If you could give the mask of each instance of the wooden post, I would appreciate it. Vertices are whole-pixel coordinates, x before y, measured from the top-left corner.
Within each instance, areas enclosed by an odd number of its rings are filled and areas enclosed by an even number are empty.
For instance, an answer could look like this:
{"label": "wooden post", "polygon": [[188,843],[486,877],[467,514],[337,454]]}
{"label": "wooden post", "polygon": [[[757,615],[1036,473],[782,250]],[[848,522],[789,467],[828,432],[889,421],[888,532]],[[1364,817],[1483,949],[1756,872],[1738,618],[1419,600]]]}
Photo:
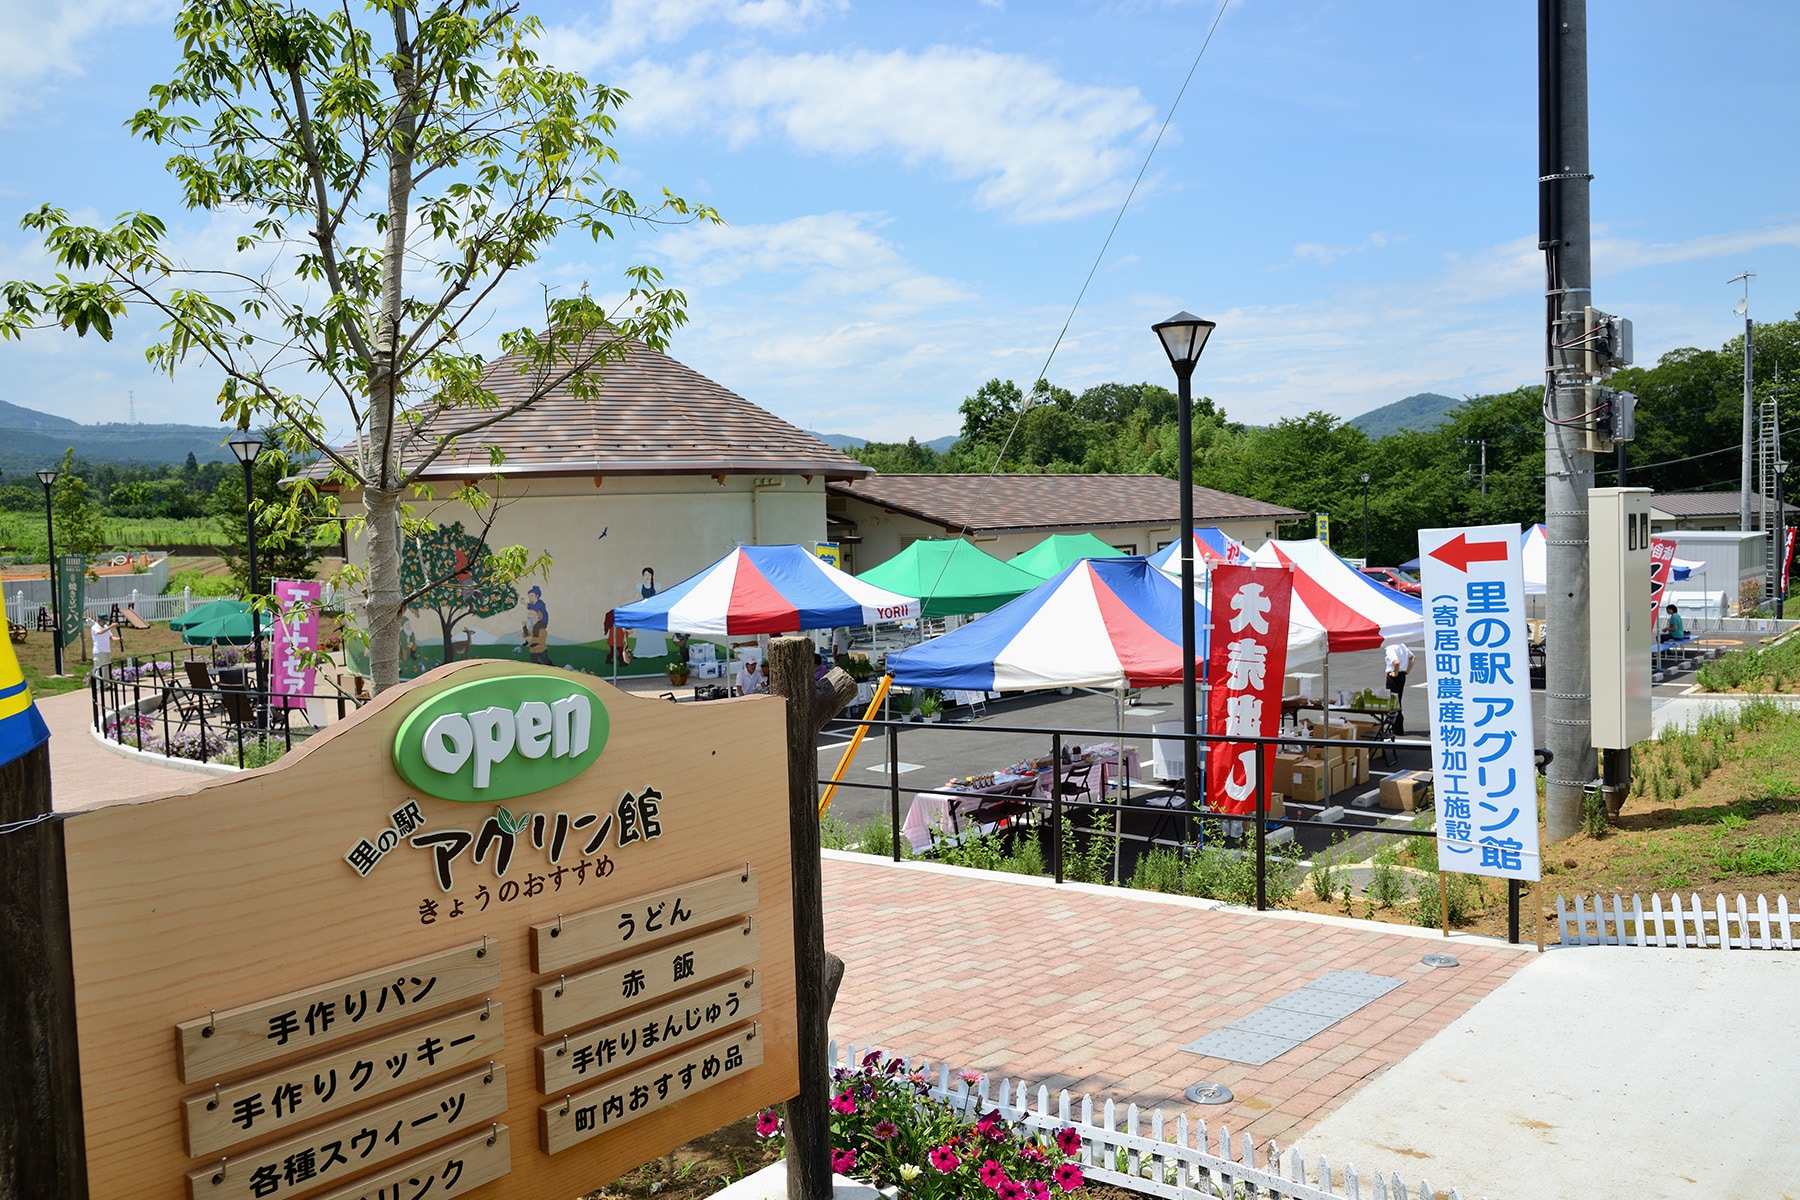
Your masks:
{"label": "wooden post", "polygon": [[[60,821],[45,819],[0,834],[0,937],[7,959],[0,986],[0,1088],[0,1200],[84,1200],[88,1194],[79,1071],[63,833]],[[0,826],[30,821],[52,812],[49,748],[47,742],[0,768]]]}
{"label": "wooden post", "polygon": [[822,882],[820,855],[817,744],[818,731],[855,695],[855,685],[846,672],[835,668],[819,681],[814,678],[814,646],[808,637],[783,637],[772,640],[767,654],[771,692],[788,700],[787,728],[799,1071],[800,1091],[787,1105],[787,1194],[790,1200],[831,1200],[828,1024],[831,980],[824,944]]}
{"label": "wooden post", "polygon": [[1441,869],[1438,877],[1442,931],[1444,938],[1449,937],[1449,912],[1447,888],[1447,876]]}

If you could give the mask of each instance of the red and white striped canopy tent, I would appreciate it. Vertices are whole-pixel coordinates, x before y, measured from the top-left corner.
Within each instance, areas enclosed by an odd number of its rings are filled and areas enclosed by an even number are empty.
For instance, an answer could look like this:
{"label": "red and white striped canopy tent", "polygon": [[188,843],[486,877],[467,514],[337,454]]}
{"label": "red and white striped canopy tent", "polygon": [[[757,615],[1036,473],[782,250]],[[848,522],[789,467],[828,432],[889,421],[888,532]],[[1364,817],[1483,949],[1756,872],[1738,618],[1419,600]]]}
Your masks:
{"label": "red and white striped canopy tent", "polygon": [[1422,601],[1379,583],[1360,572],[1316,539],[1296,541],[1269,541],[1253,552],[1252,563],[1268,565],[1291,565],[1294,569],[1294,592],[1289,624],[1325,631],[1328,652],[1377,649],[1391,642],[1423,642]]}

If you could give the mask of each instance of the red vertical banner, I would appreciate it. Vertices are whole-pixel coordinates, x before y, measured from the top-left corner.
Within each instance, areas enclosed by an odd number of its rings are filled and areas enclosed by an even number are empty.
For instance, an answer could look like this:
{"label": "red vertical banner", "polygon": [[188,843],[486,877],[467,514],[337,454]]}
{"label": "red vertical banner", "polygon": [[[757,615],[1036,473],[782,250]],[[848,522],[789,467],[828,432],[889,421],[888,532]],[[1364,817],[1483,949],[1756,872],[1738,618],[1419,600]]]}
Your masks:
{"label": "red vertical banner", "polygon": [[[1279,731],[1293,583],[1290,568],[1221,563],[1211,570],[1208,732],[1226,735],[1274,737]],[[1240,815],[1256,810],[1256,746],[1239,743],[1210,742],[1207,757],[1206,801],[1208,809]],[[1271,779],[1275,745],[1266,746],[1262,778]]]}
{"label": "red vertical banner", "polygon": [[1664,603],[1664,595],[1672,575],[1672,566],[1676,545],[1674,540],[1652,537],[1651,542],[1651,610],[1653,639],[1660,636],[1657,632],[1661,627]]}

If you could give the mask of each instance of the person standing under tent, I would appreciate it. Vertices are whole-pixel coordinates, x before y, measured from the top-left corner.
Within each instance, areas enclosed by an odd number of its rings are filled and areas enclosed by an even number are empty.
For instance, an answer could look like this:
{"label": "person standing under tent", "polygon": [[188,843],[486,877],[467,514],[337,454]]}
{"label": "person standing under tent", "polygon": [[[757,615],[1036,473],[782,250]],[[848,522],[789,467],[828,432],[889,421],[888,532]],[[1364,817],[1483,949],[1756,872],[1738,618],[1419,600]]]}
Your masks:
{"label": "person standing under tent", "polygon": [[737,675],[735,682],[738,694],[744,696],[755,694],[761,687],[764,681],[756,659],[748,658]]}
{"label": "person standing under tent", "polygon": [[1404,692],[1407,677],[1414,660],[1414,655],[1411,649],[1402,642],[1397,641],[1388,645],[1385,649],[1386,675],[1387,690],[1392,694],[1396,708],[1395,736],[1406,736],[1404,725]]}
{"label": "person standing under tent", "polygon": [[[667,639],[662,631],[651,629],[637,629],[633,635],[632,650],[632,659],[641,659],[662,657],[668,654]],[[653,567],[646,566],[640,571],[639,601],[648,600],[658,594]]]}

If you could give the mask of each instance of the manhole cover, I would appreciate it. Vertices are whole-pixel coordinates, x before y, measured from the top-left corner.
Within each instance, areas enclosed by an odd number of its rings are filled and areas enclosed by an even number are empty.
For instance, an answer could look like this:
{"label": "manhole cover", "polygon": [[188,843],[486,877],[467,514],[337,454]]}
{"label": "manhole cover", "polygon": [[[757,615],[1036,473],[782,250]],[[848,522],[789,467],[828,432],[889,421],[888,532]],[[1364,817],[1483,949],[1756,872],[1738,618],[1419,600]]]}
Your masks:
{"label": "manhole cover", "polygon": [[1445,953],[1432,953],[1425,956],[1420,960],[1423,965],[1432,968],[1446,968],[1459,966],[1459,960],[1453,956]]}
{"label": "manhole cover", "polygon": [[1206,1082],[1202,1082],[1188,1087],[1185,1092],[1186,1098],[1193,1103],[1207,1105],[1218,1105],[1230,1103],[1235,1098],[1230,1089],[1221,1084]]}

